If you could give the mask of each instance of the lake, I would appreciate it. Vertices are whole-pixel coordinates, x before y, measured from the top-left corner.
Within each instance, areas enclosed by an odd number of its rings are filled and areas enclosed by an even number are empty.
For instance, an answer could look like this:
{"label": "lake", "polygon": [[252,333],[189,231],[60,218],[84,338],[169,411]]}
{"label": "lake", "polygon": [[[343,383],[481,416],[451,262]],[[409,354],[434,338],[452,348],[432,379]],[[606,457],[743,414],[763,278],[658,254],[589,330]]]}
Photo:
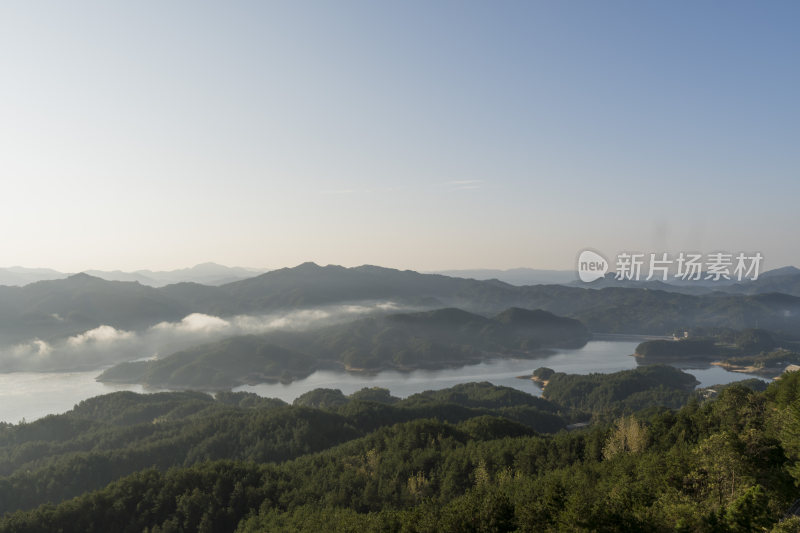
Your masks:
{"label": "lake", "polygon": [[[540,397],[542,390],[529,379],[518,379],[519,375],[529,375],[538,367],[548,367],[558,372],[578,374],[601,373],[611,373],[635,368],[638,362],[631,356],[640,340],[616,341],[599,340],[591,341],[581,348],[569,350],[559,350],[553,355],[535,359],[496,359],[486,362],[454,369],[420,370],[410,372],[384,371],[372,375],[356,374],[345,374],[335,371],[317,371],[304,379],[287,384],[276,383],[242,386],[233,390],[253,392],[266,397],[277,397],[289,402],[304,393],[317,388],[337,388],[347,395],[365,387],[382,387],[390,390],[393,395],[403,397],[423,391],[447,388],[460,383],[479,381],[487,381],[497,385],[512,387]],[[681,365],[682,370],[695,376],[700,382],[699,387],[723,384],[759,376],[731,372],[719,367],[703,364],[704,368],[689,368]]]}
{"label": "lake", "polygon": [[[384,371],[371,375],[346,373],[331,371],[317,371],[306,378],[289,384],[265,384],[238,387],[234,390],[253,392],[266,397],[275,397],[290,402],[300,395],[316,388],[336,388],[348,395],[364,387],[381,387],[389,389],[393,395],[403,397],[427,390],[447,388],[460,383],[476,381],[488,381],[494,384],[512,387],[537,396],[541,396],[541,390],[530,380],[516,378],[520,375],[528,375],[536,368],[545,366],[560,372],[583,374],[595,372],[607,373],[636,368],[636,360],[631,355],[639,341],[596,340],[579,349],[558,351],[551,355],[536,359],[498,359],[461,368],[410,372]],[[30,421],[48,414],[65,412],[82,400],[95,396],[121,390],[145,392],[141,385],[102,384],[94,380],[101,370],[85,372],[59,373],[38,373],[24,372],[0,374],[0,421],[16,423],[23,419]],[[681,368],[699,379],[701,387],[728,383],[757,376],[730,372],[720,367]]]}
{"label": "lake", "polygon": [[70,409],[79,402],[91,397],[121,390],[130,390],[136,392],[145,392],[141,385],[129,385],[105,384],[94,381],[100,370],[81,372],[45,372],[41,373],[31,372],[0,373],[0,421],[16,423],[24,419],[30,421],[54,413],[62,413]]}

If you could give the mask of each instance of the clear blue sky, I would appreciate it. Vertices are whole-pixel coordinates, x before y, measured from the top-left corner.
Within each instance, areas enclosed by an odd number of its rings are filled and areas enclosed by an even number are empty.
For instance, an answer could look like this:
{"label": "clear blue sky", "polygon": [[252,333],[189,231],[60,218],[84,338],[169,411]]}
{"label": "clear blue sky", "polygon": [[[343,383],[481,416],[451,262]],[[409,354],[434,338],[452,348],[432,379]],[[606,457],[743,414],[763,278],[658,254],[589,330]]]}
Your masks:
{"label": "clear blue sky", "polygon": [[481,2],[408,1],[404,2],[5,2],[0,5],[0,265],[49,266],[60,270],[174,268],[210,261],[248,266],[281,267],[308,260],[348,265],[367,263],[420,270],[487,267],[572,268],[577,252],[588,246],[612,255],[619,251],[761,251],[767,268],[800,263],[797,235],[800,191],[800,3],[771,1]]}

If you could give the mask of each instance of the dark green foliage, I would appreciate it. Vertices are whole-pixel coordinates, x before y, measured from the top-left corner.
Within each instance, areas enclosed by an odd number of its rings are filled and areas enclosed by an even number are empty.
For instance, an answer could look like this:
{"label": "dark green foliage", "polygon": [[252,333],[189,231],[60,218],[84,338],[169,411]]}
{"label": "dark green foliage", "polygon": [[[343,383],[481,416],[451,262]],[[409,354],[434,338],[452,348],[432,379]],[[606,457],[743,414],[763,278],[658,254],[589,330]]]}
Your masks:
{"label": "dark green foliage", "polygon": [[474,382],[455,385],[450,388],[419,393],[410,396],[401,403],[406,406],[421,405],[429,403],[453,403],[467,407],[478,407],[489,408],[531,406],[544,411],[553,412],[557,410],[556,406],[550,402],[510,387],[496,386],[486,382]]}
{"label": "dark green foliage", "polygon": [[436,368],[476,363],[489,356],[514,354],[532,357],[542,353],[535,350],[545,347],[580,347],[591,337],[585,327],[576,320],[557,316],[541,310],[534,311],[512,308],[492,319],[453,308],[424,312],[387,315],[303,332],[275,332],[264,335],[235,337],[191,348],[155,361],[143,361],[120,364],[105,371],[98,379],[102,381],[136,383],[175,388],[199,388],[211,390],[267,381],[287,381],[306,376],[317,369],[330,367],[357,370]]}
{"label": "dark green foliage", "polygon": [[755,355],[730,357],[722,360],[721,364],[728,368],[745,368],[750,372],[754,372],[769,373],[770,376],[780,372],[789,365],[800,365],[800,353],[790,351],[782,349],[769,352],[762,352]]}
{"label": "dark green foliage", "polygon": [[576,375],[557,373],[552,374],[544,391],[544,397],[554,403],[578,410],[596,413],[612,412],[617,414],[633,412],[653,406],[678,407],[684,404],[697,383],[694,377],[670,366],[662,365],[652,365],[606,375],[602,374]]}
{"label": "dark green foliage", "polygon": [[734,338],[734,343],[737,347],[746,352],[760,352],[769,351],[775,349],[777,344],[772,334],[766,330],[760,329],[755,329],[751,328],[739,332]]}
{"label": "dark green foliage", "polygon": [[268,398],[262,397],[254,393],[222,391],[215,393],[214,398],[220,403],[237,407],[248,408],[256,408],[265,409],[281,407],[289,405],[282,400],[275,398]]}
{"label": "dark green foliage", "polygon": [[276,407],[274,402],[264,403],[248,408],[232,407],[201,393],[164,393],[149,395],[115,393],[85,401],[68,414],[48,417],[32,423],[8,427],[0,431],[0,474],[7,476],[0,479],[0,512],[33,506],[45,501],[58,501],[104,485],[124,475],[149,467],[165,468],[221,458],[263,461],[279,461],[325,448],[360,435],[342,416],[317,410]]}
{"label": "dark green foliage", "polygon": [[714,339],[701,339],[689,338],[675,341],[665,340],[652,340],[643,342],[638,345],[635,351],[635,356],[650,359],[674,359],[703,357],[710,358],[716,356],[719,352]]}
{"label": "dark green foliage", "polygon": [[265,338],[249,335],[240,337],[235,337],[185,350],[155,361],[123,363],[104,371],[98,379],[107,382],[128,382],[145,383],[152,386],[167,386],[175,388],[197,388],[212,389],[227,388],[241,384],[277,381],[287,381],[306,376],[315,370],[315,362],[312,357],[271,343]]}
{"label": "dark green foliage", "polygon": [[388,404],[393,404],[401,400],[399,398],[391,395],[390,391],[384,388],[376,387],[366,388],[366,387],[350,395],[350,398],[354,400],[369,401]]}
{"label": "dark green foliage", "polygon": [[377,318],[369,318],[300,335],[283,341],[324,359],[340,360],[349,367],[374,369],[387,367],[404,368],[436,368],[479,361],[488,353],[530,352],[541,347],[570,346],[582,346],[591,337],[585,327],[574,319],[559,317],[547,312],[511,309],[492,319],[453,308],[425,312],[396,314]]}
{"label": "dark green foliage", "polygon": [[800,401],[800,372],[787,372],[780,376],[780,379],[772,382],[768,387],[765,396],[782,407],[787,407]]}
{"label": "dark green foliage", "polygon": [[328,389],[318,388],[303,394],[294,400],[293,405],[298,406],[310,407],[322,409],[329,409],[347,404],[350,400],[338,389]]}
{"label": "dark green foliage", "polygon": [[[388,425],[432,417],[455,423],[489,415],[507,417],[494,425],[485,421],[470,430],[484,435],[505,427],[508,435],[529,434],[533,431],[556,432],[564,427],[565,422],[546,401],[510,389],[494,387],[488,383],[454,390],[449,400],[402,400],[391,404],[359,399],[365,391],[348,398],[337,390],[317,389],[298,398],[292,408],[280,400],[263,398],[247,393],[220,392],[214,397],[200,392],[182,392],[142,395],[129,392],[119,392],[83,401],[67,414],[49,416],[28,424],[6,425],[0,428],[0,511],[31,507],[46,501],[59,501],[102,486],[122,476],[150,467],[164,469],[174,466],[187,466],[208,460],[227,459],[242,461],[281,461],[324,449]],[[444,390],[441,398],[449,398]]]}
{"label": "dark green foliage", "polygon": [[709,388],[718,392],[727,387],[734,386],[745,387],[754,391],[763,392],[767,390],[769,383],[761,379],[755,378],[750,378],[723,385],[715,385]]}
{"label": "dark green foliage", "polygon": [[503,325],[499,329],[499,335],[506,335],[510,332],[522,339],[521,348],[533,348],[538,345],[573,348],[582,346],[589,339],[585,329],[577,320],[557,316],[541,309],[530,310],[517,307],[512,307],[494,317],[494,322]]}
{"label": "dark green foliage", "polygon": [[[144,468],[62,503],[13,512],[0,519],[0,532],[281,531],[431,532],[538,531],[687,531],[714,532],[796,531],[797,520],[783,517],[796,499],[795,481],[800,481],[800,406],[796,393],[798,380],[789,374],[762,393],[735,383],[721,390],[717,398],[701,403],[694,397],[679,410],[653,409],[626,419],[639,430],[638,444],[607,455],[608,445],[625,424],[601,422],[583,430],[544,435],[508,418],[476,413],[482,409],[533,409],[533,402],[483,384],[430,393],[389,404],[351,396],[347,402],[324,410],[274,405],[241,407],[253,399],[245,395],[220,395],[218,399],[162,396],[141,401],[150,408],[163,404],[159,417],[174,412],[178,403],[203,404],[206,408],[173,422],[179,433],[213,420],[215,437],[240,441],[244,449],[252,449],[251,432],[272,443],[273,448],[300,451],[257,458],[230,446],[226,460],[208,454],[210,462],[185,459],[169,468]],[[142,431],[142,425],[105,427],[101,422],[69,414],[42,420],[34,431],[21,424],[0,429],[6,452],[16,448],[12,436],[23,444],[73,445],[75,432]],[[108,403],[121,411],[114,418],[119,421],[130,419],[124,412],[135,408],[137,396],[111,396]],[[101,452],[80,467],[88,473],[98,473],[108,464]],[[13,476],[0,478],[4,506],[18,489]],[[423,414],[450,409],[463,420],[447,422]],[[128,440],[116,449],[133,454],[150,439]],[[43,489],[53,477],[33,472],[23,477]],[[99,398],[91,401],[83,413],[114,411]],[[677,386],[684,378],[675,375],[666,382]],[[359,417],[375,426],[369,430],[360,425]],[[621,376],[611,375],[608,379],[617,386]],[[410,417],[404,422],[391,421],[402,416]]]}

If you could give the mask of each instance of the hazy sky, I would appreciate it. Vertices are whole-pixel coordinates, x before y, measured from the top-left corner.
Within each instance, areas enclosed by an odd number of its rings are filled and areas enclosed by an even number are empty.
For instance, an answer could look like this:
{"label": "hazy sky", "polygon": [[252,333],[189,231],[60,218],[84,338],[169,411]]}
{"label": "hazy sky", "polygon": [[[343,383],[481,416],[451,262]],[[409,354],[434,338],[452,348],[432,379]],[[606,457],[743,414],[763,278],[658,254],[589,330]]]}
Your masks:
{"label": "hazy sky", "polygon": [[290,266],[307,260],[348,265],[368,263],[419,270],[486,267],[572,268],[578,251],[589,246],[611,255],[619,251],[761,251],[768,268],[799,262],[800,188],[800,2],[707,1],[549,2],[384,1],[188,2],[45,2],[24,0],[0,5],[0,265],[48,266],[62,270],[176,268],[206,261],[257,267]]}

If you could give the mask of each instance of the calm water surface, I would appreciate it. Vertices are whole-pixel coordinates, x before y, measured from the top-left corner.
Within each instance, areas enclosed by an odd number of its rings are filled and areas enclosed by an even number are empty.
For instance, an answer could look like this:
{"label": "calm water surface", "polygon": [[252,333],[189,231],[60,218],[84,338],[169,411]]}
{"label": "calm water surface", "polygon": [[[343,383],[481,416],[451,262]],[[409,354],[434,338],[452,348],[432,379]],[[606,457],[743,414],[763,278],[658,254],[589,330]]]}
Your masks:
{"label": "calm water surface", "polygon": [[[420,370],[406,373],[394,371],[384,371],[373,375],[347,374],[331,371],[317,371],[307,378],[288,384],[264,384],[240,387],[234,390],[254,392],[262,396],[280,398],[289,402],[304,393],[319,387],[340,389],[346,395],[365,387],[381,387],[389,389],[393,395],[403,397],[423,391],[447,388],[460,383],[479,381],[488,381],[494,384],[512,387],[537,396],[541,396],[541,389],[528,379],[518,379],[519,375],[530,375],[536,368],[544,366],[559,372],[579,374],[598,373],[611,373],[637,367],[636,359],[630,355],[641,341],[611,341],[599,340],[590,342],[582,348],[573,350],[560,350],[556,354],[536,359],[497,359],[489,362],[452,369],[429,371]],[[701,387],[728,383],[759,376],[730,372],[720,367],[709,367],[704,368],[681,368],[697,378]]]}
{"label": "calm water surface", "polygon": [[[634,368],[637,360],[630,356],[639,341],[618,341],[596,340],[579,349],[559,351],[552,355],[537,359],[500,359],[456,369],[407,372],[385,371],[372,375],[352,374],[330,371],[318,371],[306,378],[289,384],[265,384],[240,387],[234,390],[254,392],[262,396],[281,398],[289,403],[305,392],[321,387],[341,389],[346,395],[365,387],[383,387],[389,389],[393,395],[403,397],[422,391],[446,388],[463,382],[488,381],[497,385],[510,386],[540,397],[541,391],[532,381],[516,377],[529,374],[541,365],[560,372],[583,374],[596,372],[607,373]],[[24,418],[29,421],[50,414],[67,412],[80,401],[95,396],[121,390],[145,392],[141,385],[104,384],[94,381],[100,370],[86,372],[62,373],[14,373],[0,374],[0,421],[16,423]],[[701,369],[683,368],[701,382],[701,386],[727,383],[757,376],[731,372],[719,367],[708,367]]]}
{"label": "calm water surface", "polygon": [[23,419],[30,421],[54,413],[62,413],[69,410],[80,401],[95,396],[121,390],[129,390],[143,393],[143,387],[139,385],[129,385],[105,384],[96,382],[95,377],[101,372],[96,370],[85,372],[51,373],[20,372],[0,374],[0,421],[16,423]]}

